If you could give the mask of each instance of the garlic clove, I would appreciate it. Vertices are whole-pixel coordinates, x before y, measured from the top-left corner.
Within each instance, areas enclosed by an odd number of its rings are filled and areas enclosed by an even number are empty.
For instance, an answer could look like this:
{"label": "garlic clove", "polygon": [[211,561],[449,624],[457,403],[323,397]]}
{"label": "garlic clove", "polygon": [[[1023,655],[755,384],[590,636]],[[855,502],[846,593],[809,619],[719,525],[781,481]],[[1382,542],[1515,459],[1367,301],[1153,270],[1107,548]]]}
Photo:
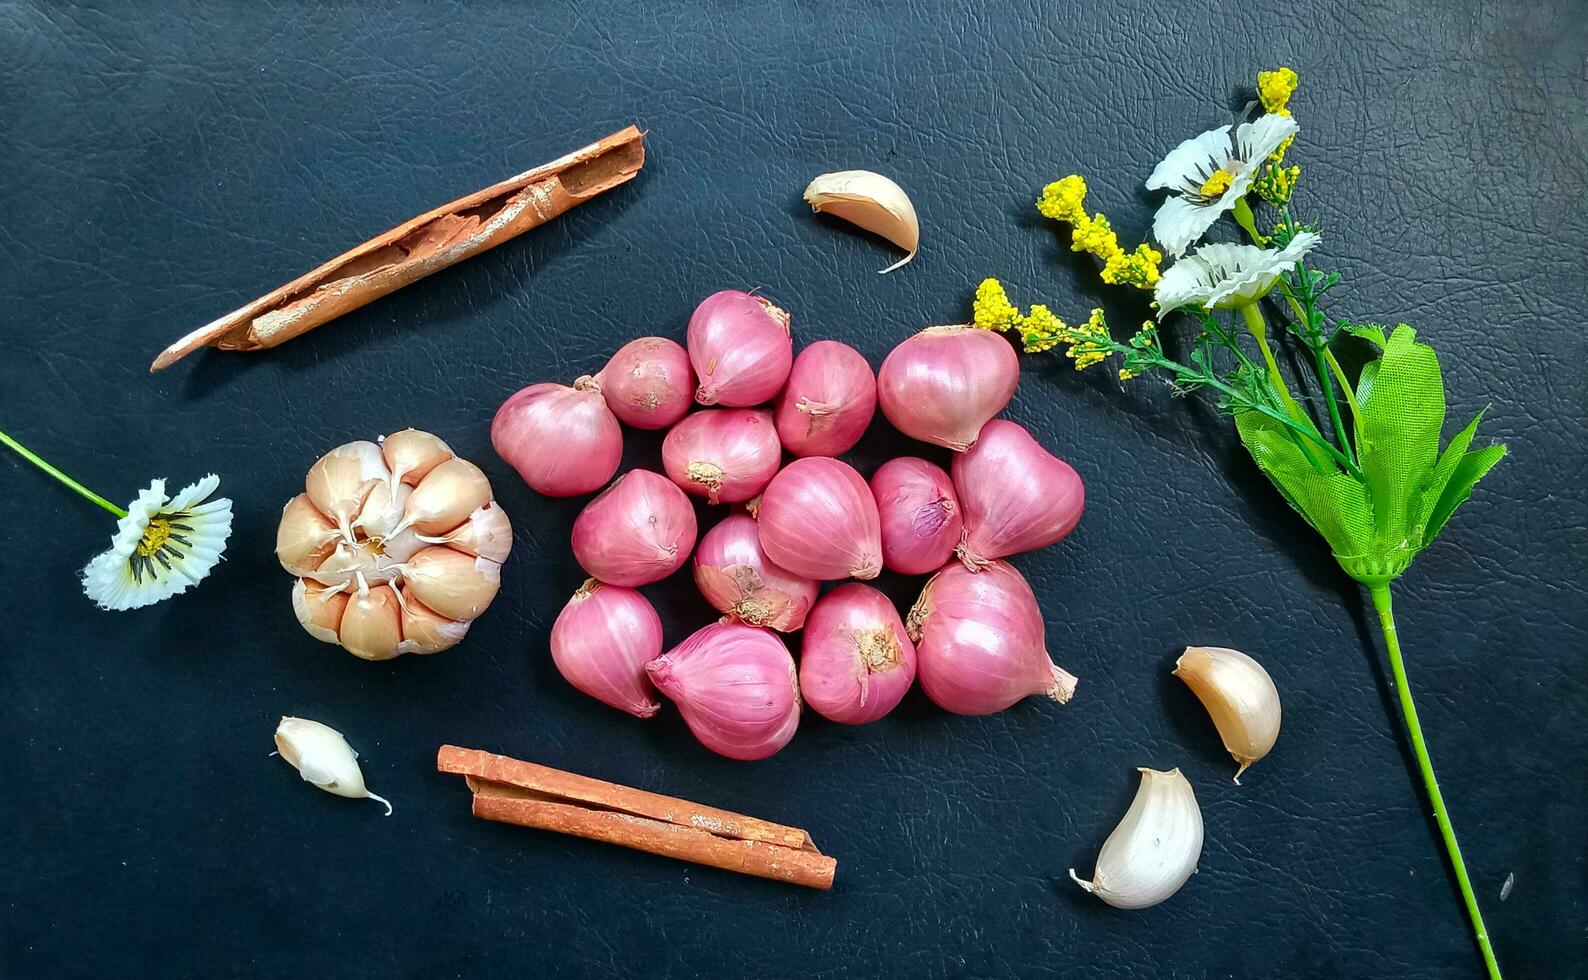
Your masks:
{"label": "garlic clove", "polygon": [[459,621],[446,618],[424,606],[406,585],[400,594],[403,600],[401,618],[403,638],[397,649],[397,653],[433,654],[454,646],[464,638],[471,624],[469,620]]}
{"label": "garlic clove", "polygon": [[474,511],[462,525],[447,534],[435,539],[430,543],[444,543],[467,554],[477,556],[499,564],[506,560],[512,546],[512,529],[510,521],[501,506],[490,503]]}
{"label": "garlic clove", "polygon": [[412,528],[423,535],[440,535],[455,530],[477,509],[491,502],[492,490],[487,477],[477,466],[460,458],[453,458],[435,466],[415,487],[408,501],[406,514],[397,530]]}
{"label": "garlic clove", "polygon": [[820,174],[805,188],[804,199],[816,211],[831,214],[885,238],[909,252],[904,258],[879,272],[887,273],[908,263],[919,249],[919,224],[913,204],[903,190],[891,179],[870,171],[854,170]]}
{"label": "garlic clove", "polygon": [[338,630],[339,640],[342,646],[355,655],[367,660],[386,660],[398,655],[398,647],[402,639],[401,614],[398,597],[389,585],[377,585],[371,588],[363,588],[349,597]]}
{"label": "garlic clove", "polygon": [[301,625],[313,637],[327,643],[339,643],[338,631],[349,599],[347,592],[341,587],[328,587],[300,578],[295,581],[292,594],[293,609]]}
{"label": "garlic clove", "polygon": [[1178,769],[1163,772],[1140,767],[1141,782],[1136,795],[1125,816],[1103,844],[1091,882],[1080,879],[1073,868],[1069,870],[1070,877],[1084,889],[1113,907],[1130,910],[1153,906],[1172,896],[1196,870],[1204,839],[1203,821],[1192,787]]}
{"label": "garlic clove", "polygon": [[282,718],[274,735],[274,740],[281,757],[298,771],[305,781],[332,794],[353,799],[373,799],[385,805],[387,817],[393,810],[387,800],[368,791],[355,752],[339,732],[319,722],[287,716]]}
{"label": "garlic clove", "polygon": [[367,537],[383,539],[401,524],[413,488],[394,479],[378,481],[371,489],[357,515],[349,525],[354,529],[363,531]]}
{"label": "garlic clove", "polygon": [[1267,755],[1277,740],[1281,723],[1281,707],[1277,689],[1268,673],[1251,657],[1234,649],[1211,647],[1187,647],[1172,673],[1184,681],[1207,709],[1226,748],[1240,766],[1232,781],[1239,785],[1241,775],[1254,763]]}
{"label": "garlic clove", "polygon": [[355,441],[336,448],[322,456],[310,469],[306,478],[306,490],[312,503],[340,529],[347,529],[376,482],[388,479],[389,475],[379,446],[369,441]]}
{"label": "garlic clove", "polygon": [[382,456],[391,472],[391,480],[412,486],[417,484],[437,465],[455,456],[449,445],[431,433],[409,428],[390,434],[381,441]]}
{"label": "garlic clove", "polygon": [[500,565],[487,559],[470,556],[447,546],[432,546],[419,551],[404,565],[405,595],[410,595],[441,616],[454,620],[472,620],[482,613],[495,596],[500,584]]}
{"label": "garlic clove", "polygon": [[284,508],[277,532],[276,554],[284,569],[295,575],[305,575],[317,569],[334,550],[338,539],[338,529],[314,504],[306,492],[291,499]]}

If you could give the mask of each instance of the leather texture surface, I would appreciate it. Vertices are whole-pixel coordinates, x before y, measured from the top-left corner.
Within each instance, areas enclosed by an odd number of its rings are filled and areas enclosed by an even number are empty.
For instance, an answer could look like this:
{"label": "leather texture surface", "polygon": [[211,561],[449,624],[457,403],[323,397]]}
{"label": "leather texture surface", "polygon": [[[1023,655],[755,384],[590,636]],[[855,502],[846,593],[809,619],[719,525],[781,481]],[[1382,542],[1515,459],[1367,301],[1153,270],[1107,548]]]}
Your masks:
{"label": "leather texture surface", "polygon": [[[237,508],[227,560],[193,593],[133,614],[95,612],[75,576],[110,537],[112,521],[9,454],[0,454],[6,629],[0,647],[0,976],[662,977],[1473,978],[1479,961],[1419,788],[1360,592],[1261,478],[1209,405],[1029,356],[1010,412],[1088,480],[1089,511],[1063,544],[1016,560],[1043,600],[1053,656],[1082,679],[1073,704],[1028,703],[984,720],[950,717],[914,693],[884,722],[856,730],[809,718],[788,750],[760,765],[727,762],[695,745],[674,709],[641,723],[575,693],[547,656],[548,626],[581,579],[566,540],[580,502],[538,499],[491,450],[487,425],[498,402],[525,383],[582,375],[634,335],[679,337],[697,300],[723,286],[759,286],[793,312],[797,340],[844,339],[876,364],[910,331],[963,318],[981,276],[1073,315],[1103,301],[1119,326],[1139,319],[1030,208],[1042,183],[1079,170],[1130,243],[1147,231],[1156,202],[1141,183],[1163,152],[1242,106],[1256,71],[1284,62],[1302,72],[1299,209],[1325,221],[1324,265],[1345,274],[1334,308],[1363,319],[1408,320],[1442,353],[1455,426],[1489,403],[1484,432],[1513,450],[1396,590],[1401,630],[1424,724],[1500,957],[1512,978],[1588,977],[1588,708],[1587,289],[1588,86],[1582,4],[1366,2],[776,4],[227,2],[96,5],[0,2],[0,426],[98,491],[125,501],[156,475],[181,485],[213,470]],[[279,511],[326,449],[405,426],[433,430],[487,470],[517,529],[500,597],[457,650],[366,664],[301,632],[271,548]],[[649,130],[649,160],[638,181],[514,242],[263,355],[201,353],[154,377],[145,366],[167,342],[417,212],[547,160],[633,121]],[[802,826],[840,863],[835,891],[819,894],[470,818],[464,785],[432,770],[439,743],[476,746]],[[1138,765],[1185,770],[1207,820],[1201,870],[1171,902],[1143,913],[1114,912],[1073,886],[1133,796]],[[1185,643],[1233,645],[1262,659],[1284,695],[1285,727],[1275,751],[1237,787],[1209,718],[1168,669]],[[813,174],[848,167],[886,171],[912,194],[924,227],[921,255],[884,277],[893,249],[807,210],[798,195]],[[281,714],[319,718],[346,733],[396,814],[313,791],[268,752]],[[686,577],[652,587],[671,644],[710,618]],[[879,423],[852,456],[865,472],[909,447]],[[627,464],[657,467],[660,438],[628,433]],[[922,580],[889,577],[882,586],[906,607]]]}

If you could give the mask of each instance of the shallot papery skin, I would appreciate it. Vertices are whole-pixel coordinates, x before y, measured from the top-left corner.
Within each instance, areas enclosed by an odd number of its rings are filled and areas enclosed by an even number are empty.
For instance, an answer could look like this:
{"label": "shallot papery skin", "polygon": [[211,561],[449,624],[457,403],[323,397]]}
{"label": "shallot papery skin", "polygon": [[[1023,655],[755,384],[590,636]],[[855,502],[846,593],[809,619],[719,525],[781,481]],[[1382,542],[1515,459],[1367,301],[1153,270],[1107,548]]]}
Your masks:
{"label": "shallot papery skin", "polygon": [[875,413],[877,397],[876,378],[865,358],[850,346],[834,341],[821,341],[804,348],[795,360],[787,384],[779,398],[775,419],[778,434],[785,449],[797,456],[836,456],[851,449],[866,431]]}
{"label": "shallot papery skin", "polygon": [[541,494],[554,497],[574,496],[594,491],[605,485],[617,470],[622,454],[622,429],[601,394],[598,383],[586,375],[572,387],[550,382],[528,386],[507,398],[494,416],[491,429],[492,444],[500,456],[514,467],[527,484]]}
{"label": "shallot papery skin", "polygon": [[1076,527],[1084,511],[1085,493],[1081,477],[1070,465],[1047,452],[1021,425],[1005,420],[992,420],[984,426],[975,444],[952,462],[953,483],[963,510],[963,537],[957,551],[965,565],[975,571],[993,560],[1045,547],[1062,539]]}
{"label": "shallot papery skin", "polygon": [[710,504],[743,502],[760,493],[777,472],[782,460],[782,451],[770,411],[749,409],[710,409],[697,412],[685,418],[669,431],[662,444],[663,469],[671,480],[687,492],[705,497]]}
{"label": "shallot papery skin", "polygon": [[756,519],[763,548],[772,561],[798,576],[821,580],[833,580],[851,577],[864,580],[875,578],[882,568],[879,512],[868,486],[856,471],[846,463],[826,457],[811,457],[794,461],[777,474],[763,491]]}
{"label": "shallot papery skin", "polygon": [[555,665],[564,678],[578,690],[610,706],[644,719],[656,714],[660,706],[644,666],[662,653],[662,623],[652,604],[637,591],[588,579],[573,595],[554,623],[550,633],[550,648]]}
{"label": "shallot papery skin", "polygon": [[795,664],[783,642],[771,631],[736,623],[716,623],[699,630],[665,654],[645,665],[649,676],[659,690],[676,703],[691,732],[707,748],[729,758],[744,761],[760,760],[776,753],[792,739],[799,721],[800,707]]}
{"label": "shallot papery skin", "polygon": [[286,570],[297,577],[292,593],[293,610],[306,632],[323,642],[336,643],[362,659],[385,660],[407,653],[432,654],[456,645],[490,604],[499,590],[501,565],[511,549],[512,527],[480,468],[457,456],[435,435],[411,429],[390,434],[381,445],[363,440],[337,447],[320,458],[307,473],[304,492],[286,503],[277,531],[276,556]]}
{"label": "shallot papery skin", "polygon": [[793,359],[789,314],[765,299],[740,290],[723,290],[706,297],[691,315],[686,338],[688,354],[698,380],[695,398],[700,404],[733,407],[751,407],[773,399],[782,388],[789,375]]}
{"label": "shallot papery skin", "polygon": [[962,452],[971,446],[984,425],[1010,402],[1019,381],[1019,362],[1013,346],[998,333],[966,326],[929,327],[900,343],[885,359],[878,376],[878,397],[885,416],[899,430],[912,438]]}
{"label": "shallot papery skin", "polygon": [[761,547],[758,527],[754,519],[744,514],[733,514],[725,518],[702,536],[693,558],[693,577],[702,594],[716,610],[743,623],[788,632],[800,629],[819,592],[818,581],[796,576],[773,563]]}
{"label": "shallot papery skin", "polygon": [[1074,693],[1076,678],[1053,663],[1045,647],[1045,628],[1035,596],[1022,575],[1006,562],[995,561],[976,573],[958,564],[949,564],[928,582],[906,622],[917,652],[917,675],[928,698],[946,710],[963,715],[983,715],[1001,711],[1028,696],[1042,694],[1064,704]]}
{"label": "shallot papery skin", "polygon": [[916,652],[894,605],[884,594],[867,585],[851,582],[824,595],[810,612],[803,635],[799,675],[802,696],[806,704],[831,721],[847,724],[864,724],[880,719],[898,705],[916,676]]}
{"label": "shallot papery skin", "polygon": [[697,526],[693,508],[684,493],[671,481],[657,473],[635,469],[622,476],[587,505],[576,518],[572,530],[572,547],[576,560],[589,575],[604,583],[633,588],[662,580],[685,564],[696,541]]}
{"label": "shallot papery skin", "polygon": [[885,462],[873,475],[869,483],[880,514],[882,555],[885,567],[903,574],[917,575],[937,571],[950,557],[961,540],[962,514],[949,474],[940,467],[917,457],[902,457]]}
{"label": "shallot papery skin", "polygon": [[686,350],[674,341],[659,337],[642,337],[624,344],[596,376],[602,394],[609,408],[619,421],[640,429],[652,430],[665,428],[681,419],[691,406],[696,382]]}

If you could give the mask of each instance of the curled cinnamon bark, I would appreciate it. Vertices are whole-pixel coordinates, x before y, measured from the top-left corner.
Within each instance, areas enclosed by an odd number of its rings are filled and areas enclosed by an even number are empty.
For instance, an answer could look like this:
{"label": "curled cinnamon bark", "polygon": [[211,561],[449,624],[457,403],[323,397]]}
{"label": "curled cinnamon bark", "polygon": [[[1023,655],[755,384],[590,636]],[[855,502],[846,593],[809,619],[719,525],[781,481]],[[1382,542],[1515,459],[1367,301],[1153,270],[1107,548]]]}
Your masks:
{"label": "curled cinnamon bark", "polygon": [[161,352],[151,365],[151,372],[160,370],[204,345],[224,350],[253,351],[271,348],[415,281],[507,241],[636,176],[644,162],[643,133],[631,126],[546,164],[426,212],[346,252],[306,274],[183,337]]}

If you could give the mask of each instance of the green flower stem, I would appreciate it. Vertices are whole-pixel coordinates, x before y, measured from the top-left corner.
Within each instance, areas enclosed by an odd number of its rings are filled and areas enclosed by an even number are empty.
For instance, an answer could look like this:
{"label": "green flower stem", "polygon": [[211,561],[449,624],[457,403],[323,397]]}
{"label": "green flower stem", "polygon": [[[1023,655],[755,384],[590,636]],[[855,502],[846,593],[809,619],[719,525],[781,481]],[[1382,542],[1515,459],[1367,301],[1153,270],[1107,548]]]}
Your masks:
{"label": "green flower stem", "polygon": [[1402,713],[1422,778],[1432,805],[1435,819],[1440,831],[1471,921],[1472,928],[1491,980],[1503,980],[1465,865],[1459,845],[1449,817],[1426,746],[1415,705],[1408,685],[1393,615],[1390,588],[1386,583],[1370,586],[1371,596],[1380,621]]}
{"label": "green flower stem", "polygon": [[1297,422],[1311,420],[1291,396],[1267,338],[1267,326],[1258,303],[1253,302],[1240,307],[1248,330],[1256,340],[1263,356],[1271,384],[1275,391]]}
{"label": "green flower stem", "polygon": [[1325,358],[1325,349],[1313,348],[1320,383],[1323,390],[1328,411],[1337,439],[1343,451],[1354,458],[1356,454],[1347,434],[1337,402],[1334,383],[1331,377]]}
{"label": "green flower stem", "polygon": [[1266,247],[1269,241],[1268,237],[1262,235],[1257,229],[1254,216],[1246,199],[1242,197],[1237,202],[1232,213],[1232,217],[1236,222],[1250,237],[1254,243],[1260,247]]}
{"label": "green flower stem", "polygon": [[124,509],[95,493],[62,472],[20,444],[0,429],[0,442],[16,451],[20,455],[82,496],[120,518],[126,517],[127,513]]}

